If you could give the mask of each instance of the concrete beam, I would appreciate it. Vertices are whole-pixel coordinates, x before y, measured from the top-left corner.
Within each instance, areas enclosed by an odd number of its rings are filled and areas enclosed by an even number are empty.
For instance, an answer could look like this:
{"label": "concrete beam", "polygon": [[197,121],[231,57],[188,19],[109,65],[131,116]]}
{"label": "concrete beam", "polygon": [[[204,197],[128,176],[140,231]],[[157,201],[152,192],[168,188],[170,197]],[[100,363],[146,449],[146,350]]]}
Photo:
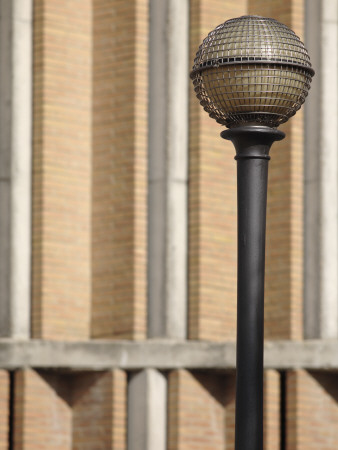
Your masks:
{"label": "concrete beam", "polygon": [[149,83],[149,156],[148,241],[149,251],[148,272],[149,306],[148,311],[148,337],[186,338],[187,333],[187,224],[188,218],[187,195],[188,172],[188,78],[189,4],[188,0],[150,0],[150,40]]}
{"label": "concrete beam", "polygon": [[[108,370],[118,368],[125,370],[142,370],[148,368],[156,368],[160,370],[166,370],[182,368],[193,369],[210,369],[231,370],[235,369],[236,353],[235,343],[214,343],[198,341],[177,341],[155,340],[132,342],[134,341],[103,341],[69,342],[45,341],[36,340],[26,341],[7,340],[3,339],[0,342],[0,369],[12,369],[25,367],[74,370]],[[302,342],[282,341],[271,341],[265,343],[265,368],[270,369],[313,369],[338,370],[338,340],[307,340]]]}
{"label": "concrete beam", "polygon": [[128,450],[166,450],[167,404],[167,379],[162,373],[154,369],[147,369],[132,374],[128,386]]}
{"label": "concrete beam", "polygon": [[1,0],[0,5],[0,154],[0,291],[0,336],[28,338],[30,333],[30,283],[31,269],[30,265],[31,247],[31,169],[32,147],[32,0]]}

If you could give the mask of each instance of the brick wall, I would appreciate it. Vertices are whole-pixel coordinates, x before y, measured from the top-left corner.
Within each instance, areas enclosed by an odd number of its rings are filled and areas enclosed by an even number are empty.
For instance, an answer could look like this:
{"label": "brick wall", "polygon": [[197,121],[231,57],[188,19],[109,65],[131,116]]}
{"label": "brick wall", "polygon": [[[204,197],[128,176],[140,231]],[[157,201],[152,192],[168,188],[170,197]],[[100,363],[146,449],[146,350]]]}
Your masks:
{"label": "brick wall", "polygon": [[92,263],[93,271],[92,292],[93,296],[91,330],[93,338],[107,337],[139,339],[144,337],[146,332],[146,190],[147,142],[147,101],[148,15],[147,2],[143,0],[133,0],[132,2],[93,0],[93,156]]}
{"label": "brick wall", "polygon": [[33,117],[34,121],[33,164],[33,190],[32,307],[32,333],[34,338],[57,339],[84,339],[89,337],[90,309],[90,236],[91,186],[91,0],[56,1],[52,0],[35,0],[34,5],[34,96]]}
{"label": "brick wall", "polygon": [[336,374],[321,372],[309,372],[302,370],[287,373],[287,391],[286,416],[287,420],[286,424],[287,434],[286,449],[289,450],[332,450],[338,447],[338,378]]}
{"label": "brick wall", "polygon": [[[147,144],[148,52],[148,0],[95,0],[34,0],[34,108],[32,337],[42,339],[144,339],[146,335],[147,298],[146,287]],[[189,339],[235,340],[236,329],[236,166],[232,144],[219,138],[221,127],[205,113],[198,103],[190,82],[189,263]],[[16,372],[14,378],[13,445],[14,449],[78,449],[103,448],[126,449],[126,404],[127,374],[121,370],[72,374],[24,369]],[[268,199],[265,332],[267,339],[302,339],[302,198],[303,116],[299,113],[284,128],[288,138],[272,147]],[[286,448],[290,450],[337,449],[338,396],[336,375],[295,371],[286,375],[286,417],[280,417],[283,411],[281,377],[276,370],[265,372],[264,389],[264,450],[280,450],[284,420],[286,424]],[[215,449],[234,448],[235,412],[235,378],[233,374],[182,370],[171,371],[168,376],[168,448],[172,450]],[[302,37],[304,12],[302,0],[190,0],[190,66],[200,43],[213,28],[227,19],[249,13],[271,16],[289,25]],[[0,370],[0,406],[4,419],[0,428],[0,448],[8,448],[10,386],[8,373]]]}
{"label": "brick wall", "polygon": [[[226,339],[235,340],[236,328],[236,236],[237,231],[236,206],[236,164],[233,158],[235,153],[232,145],[219,137],[223,128],[207,115],[199,104],[190,82],[190,125],[189,214],[189,338],[194,339],[221,340]],[[190,6],[190,56],[191,66],[199,46],[208,33],[225,20],[242,15],[246,13],[246,1],[240,0],[236,2],[220,0],[192,0]]]}

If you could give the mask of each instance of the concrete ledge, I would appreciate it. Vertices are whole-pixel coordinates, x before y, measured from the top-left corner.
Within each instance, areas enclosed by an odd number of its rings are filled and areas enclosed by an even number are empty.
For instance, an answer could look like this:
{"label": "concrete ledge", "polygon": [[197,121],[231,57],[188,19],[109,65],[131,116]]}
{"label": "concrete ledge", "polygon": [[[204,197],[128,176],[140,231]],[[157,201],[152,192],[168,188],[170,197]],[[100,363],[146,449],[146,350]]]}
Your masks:
{"label": "concrete ledge", "polygon": [[[76,370],[99,370],[119,368],[129,370],[138,370],[146,368],[155,368],[165,370],[181,368],[194,369],[209,369],[230,370],[235,368],[235,343],[216,343],[192,341],[152,340],[135,342],[131,341],[104,341],[64,342],[32,340],[28,341],[21,341],[6,339],[0,339],[0,368],[11,369],[30,367],[45,369]],[[300,342],[280,341],[270,341],[265,344],[265,367],[279,369],[294,369],[298,368],[313,369],[338,370],[338,340],[309,340]]]}

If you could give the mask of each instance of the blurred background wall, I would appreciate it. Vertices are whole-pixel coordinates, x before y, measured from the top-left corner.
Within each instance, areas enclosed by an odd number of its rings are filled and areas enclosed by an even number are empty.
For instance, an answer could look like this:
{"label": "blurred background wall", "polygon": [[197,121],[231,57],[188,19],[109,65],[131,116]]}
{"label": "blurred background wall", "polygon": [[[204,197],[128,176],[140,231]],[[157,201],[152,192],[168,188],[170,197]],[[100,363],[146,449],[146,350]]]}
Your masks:
{"label": "blurred background wall", "polygon": [[338,299],[337,84],[338,0],[0,0],[0,412],[0,449],[222,450],[234,448],[234,343],[236,336],[236,171],[233,146],[219,137],[222,128],[206,115],[196,99],[188,76],[198,47],[211,29],[228,19],[247,14],[270,16],[291,27],[307,45],[316,73],[305,109],[282,127],[288,138],[272,147],[268,191],[265,334],[274,357],[269,359],[265,376],[264,450],[332,450],[338,448]]}

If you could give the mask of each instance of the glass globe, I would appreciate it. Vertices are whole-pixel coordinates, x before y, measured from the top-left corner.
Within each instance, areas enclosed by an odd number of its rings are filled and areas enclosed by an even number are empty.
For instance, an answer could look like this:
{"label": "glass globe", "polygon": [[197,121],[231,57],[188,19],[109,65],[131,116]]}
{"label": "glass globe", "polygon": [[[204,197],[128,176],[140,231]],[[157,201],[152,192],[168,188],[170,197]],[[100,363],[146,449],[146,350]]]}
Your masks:
{"label": "glass globe", "polygon": [[197,96],[205,110],[218,122],[229,127],[252,123],[276,127],[294,115],[304,102],[310,88],[311,79],[314,74],[308,54],[303,44],[293,31],[276,20],[257,16],[243,16],[223,23],[210,33],[200,46],[195,59],[191,75]]}

